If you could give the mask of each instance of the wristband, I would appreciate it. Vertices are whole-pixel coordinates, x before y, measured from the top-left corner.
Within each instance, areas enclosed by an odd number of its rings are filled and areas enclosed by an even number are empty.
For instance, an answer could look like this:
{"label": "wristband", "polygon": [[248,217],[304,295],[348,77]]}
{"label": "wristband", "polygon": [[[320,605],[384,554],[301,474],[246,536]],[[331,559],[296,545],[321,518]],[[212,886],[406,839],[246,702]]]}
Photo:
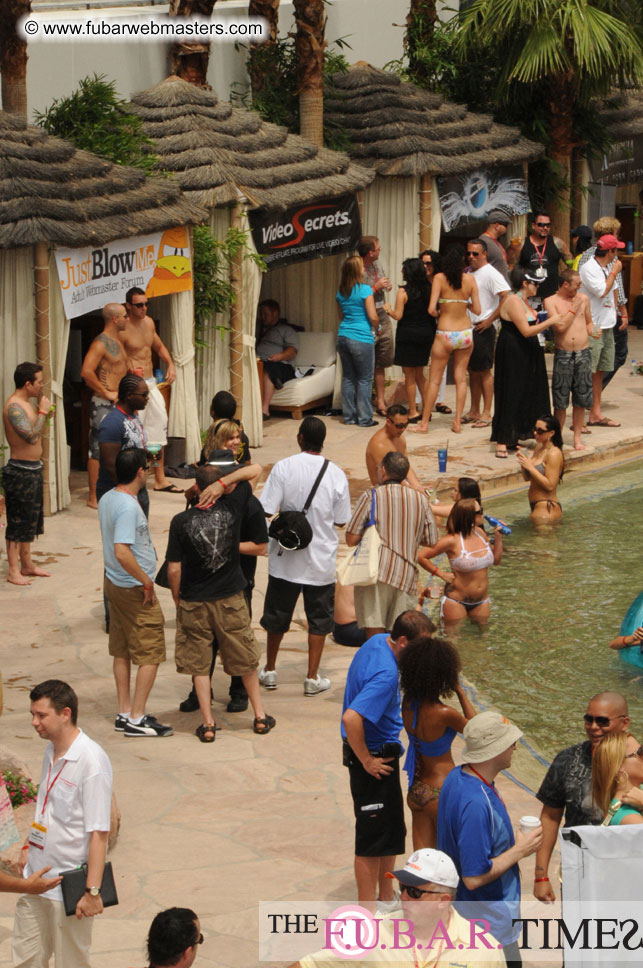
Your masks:
{"label": "wristband", "polygon": [[219,478],[219,481],[218,481],[222,487],[223,491],[227,490],[226,489],[226,485],[223,479],[224,478]]}
{"label": "wristband", "polygon": [[38,414],[41,415],[48,416],[48,413],[50,412],[46,411],[38,410]]}
{"label": "wristband", "polygon": [[536,877],[538,878],[534,878],[534,883],[544,882],[548,882],[550,878],[546,877]]}
{"label": "wristband", "polygon": [[21,847],[21,851],[28,850],[29,850],[29,845],[24,845]]}

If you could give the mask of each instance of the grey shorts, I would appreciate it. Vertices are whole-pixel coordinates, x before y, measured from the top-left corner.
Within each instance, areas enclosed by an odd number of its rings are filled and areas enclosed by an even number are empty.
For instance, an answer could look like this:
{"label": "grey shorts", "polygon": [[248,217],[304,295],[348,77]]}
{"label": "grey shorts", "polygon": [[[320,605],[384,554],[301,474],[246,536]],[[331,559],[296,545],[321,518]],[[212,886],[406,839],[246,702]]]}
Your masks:
{"label": "grey shorts", "polygon": [[600,339],[590,338],[590,348],[593,373],[597,372],[610,373],[614,370],[615,351],[614,332],[614,328],[602,329]]}
{"label": "grey shorts", "polygon": [[110,412],[114,405],[111,401],[97,395],[93,395],[90,402],[90,425],[88,437],[88,455],[89,459],[100,460],[99,440],[98,436],[100,425],[106,414]]}
{"label": "grey shorts", "polygon": [[571,392],[572,404],[577,407],[591,408],[593,402],[592,383],[592,363],[590,347],[577,351],[555,350],[552,381],[552,393],[554,410],[565,410],[568,406]]}

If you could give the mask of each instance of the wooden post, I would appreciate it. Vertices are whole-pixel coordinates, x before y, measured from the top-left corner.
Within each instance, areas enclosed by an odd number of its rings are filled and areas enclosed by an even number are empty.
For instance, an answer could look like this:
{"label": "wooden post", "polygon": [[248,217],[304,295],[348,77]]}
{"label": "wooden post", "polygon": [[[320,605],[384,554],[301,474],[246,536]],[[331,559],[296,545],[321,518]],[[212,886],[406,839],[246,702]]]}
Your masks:
{"label": "wooden post", "polygon": [[[43,367],[43,393],[51,399],[51,358],[49,304],[49,252],[47,243],[37,243],[34,247],[34,269],[36,328],[36,362]],[[43,510],[45,516],[51,516],[50,475],[50,430],[46,425],[42,437],[43,483]]]}
{"label": "wooden post", "polygon": [[419,241],[420,251],[431,248],[432,236],[432,175],[425,174],[420,177],[419,200],[419,220],[420,234]]}
{"label": "wooden post", "polygon": [[[237,402],[238,416],[243,419],[243,378],[242,367],[243,345],[243,296],[242,292],[243,280],[243,246],[231,261],[230,282],[234,293],[235,299],[230,311],[230,369],[231,373],[230,386],[230,391]],[[243,231],[243,209],[241,204],[238,200],[231,209],[230,218],[230,227],[239,231]]]}

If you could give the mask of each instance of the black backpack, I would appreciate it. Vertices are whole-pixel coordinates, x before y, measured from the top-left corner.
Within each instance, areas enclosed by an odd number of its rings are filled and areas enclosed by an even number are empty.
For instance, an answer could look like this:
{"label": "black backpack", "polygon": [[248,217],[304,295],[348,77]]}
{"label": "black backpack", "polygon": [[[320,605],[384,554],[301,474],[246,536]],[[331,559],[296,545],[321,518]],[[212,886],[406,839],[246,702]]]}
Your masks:
{"label": "black backpack", "polygon": [[306,501],[303,510],[299,511],[295,510],[281,512],[272,519],[268,531],[269,536],[277,541],[280,546],[279,555],[285,550],[291,551],[304,549],[312,542],[313,532],[310,524],[307,519],[306,514],[329,464],[329,460],[325,459]]}

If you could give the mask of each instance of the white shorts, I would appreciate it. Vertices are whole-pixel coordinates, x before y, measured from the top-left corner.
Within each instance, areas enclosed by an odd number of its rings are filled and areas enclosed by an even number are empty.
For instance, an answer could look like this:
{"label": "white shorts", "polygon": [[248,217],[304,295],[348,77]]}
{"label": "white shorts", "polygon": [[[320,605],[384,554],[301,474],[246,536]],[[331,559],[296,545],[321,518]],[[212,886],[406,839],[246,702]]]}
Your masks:
{"label": "white shorts", "polygon": [[149,392],[148,403],[144,410],[138,413],[145,430],[147,443],[167,445],[167,438],[168,418],[163,397],[154,378],[146,379]]}

